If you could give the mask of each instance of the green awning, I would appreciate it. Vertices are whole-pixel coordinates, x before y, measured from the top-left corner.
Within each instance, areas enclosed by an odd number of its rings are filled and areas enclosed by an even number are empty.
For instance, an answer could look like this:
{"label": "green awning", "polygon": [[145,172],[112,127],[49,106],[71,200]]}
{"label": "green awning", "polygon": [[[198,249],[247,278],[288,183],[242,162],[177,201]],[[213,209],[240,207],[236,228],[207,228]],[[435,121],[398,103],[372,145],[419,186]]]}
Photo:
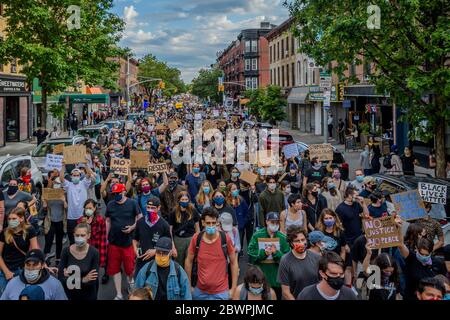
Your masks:
{"label": "green awning", "polygon": [[59,101],[60,103],[64,103],[66,102],[66,98],[69,97],[71,105],[72,104],[84,104],[82,103],[91,104],[109,104],[109,95],[107,94],[64,94],[60,96]]}
{"label": "green awning", "polygon": [[[42,89],[40,85],[39,87],[39,82],[37,78],[34,78],[33,81],[32,101],[33,104],[41,104],[42,102]],[[47,98],[47,104],[55,104],[60,103],[60,99],[61,95],[59,94],[55,94],[57,95],[48,95]]]}

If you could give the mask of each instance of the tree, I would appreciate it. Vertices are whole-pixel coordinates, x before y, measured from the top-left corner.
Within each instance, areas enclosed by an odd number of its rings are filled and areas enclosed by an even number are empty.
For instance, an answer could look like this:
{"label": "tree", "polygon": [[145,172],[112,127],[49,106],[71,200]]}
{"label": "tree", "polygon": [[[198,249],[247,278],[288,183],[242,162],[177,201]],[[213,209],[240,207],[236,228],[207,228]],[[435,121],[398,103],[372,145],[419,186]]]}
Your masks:
{"label": "tree", "polygon": [[281,91],[281,87],[277,86],[269,86],[265,88],[261,88],[254,90],[247,90],[243,95],[251,101],[247,105],[250,111],[250,113],[262,118],[265,121],[267,121],[272,124],[276,124],[277,121],[281,121],[285,119],[286,115],[283,108],[287,103],[286,99],[282,96]]}
{"label": "tree", "polygon": [[222,76],[222,71],[214,68],[215,69],[201,69],[198,75],[192,82],[192,94],[199,97],[206,100],[209,96],[212,101],[218,103],[222,102],[222,95],[218,91],[218,78]]}
{"label": "tree", "polygon": [[[450,120],[450,111],[448,107],[450,95],[449,45],[448,33],[450,2],[442,0],[416,1],[370,1],[379,7],[379,17],[377,7],[369,6],[367,1],[294,0],[296,1],[284,1],[294,19],[294,34],[300,38],[301,50],[313,58],[322,66],[334,61],[338,63],[332,70],[342,75],[347,65],[354,61],[359,65],[365,60],[373,63],[376,69],[370,80],[376,87],[378,92],[389,92],[393,100],[405,113],[403,120],[409,122],[412,128],[426,126],[426,130],[417,130],[411,134],[416,135],[423,131],[433,131],[435,140],[437,161],[437,175],[444,178],[446,172],[445,151],[445,129]],[[379,18],[381,23],[378,30],[373,18]]]}
{"label": "tree", "polygon": [[[144,81],[148,78],[162,79],[165,85],[165,89],[162,89],[165,95],[170,97],[176,94],[184,93],[186,91],[186,87],[181,77],[181,72],[176,68],[169,67],[166,63],[158,60],[155,56],[149,54],[140,60],[139,71],[139,76],[142,77],[139,81]],[[160,80],[156,81],[151,81],[143,83],[142,86],[149,97],[150,101],[152,101],[154,95],[159,88]]]}
{"label": "tree", "polygon": [[[117,55],[121,50],[115,45],[120,39],[124,24],[119,17],[109,12],[113,5],[113,0],[42,0],[38,1],[30,0],[11,0],[2,2],[6,5],[4,15],[8,22],[6,29],[7,38],[0,47],[0,62],[3,63],[16,58],[30,84],[34,78],[38,78],[42,91],[42,103],[41,122],[45,127],[47,115],[47,96],[64,90],[82,80],[86,85],[101,85],[106,88],[114,88],[117,79],[112,78],[119,65],[106,59]],[[80,23],[79,28],[69,28],[72,13],[66,9],[73,5],[80,6]]]}

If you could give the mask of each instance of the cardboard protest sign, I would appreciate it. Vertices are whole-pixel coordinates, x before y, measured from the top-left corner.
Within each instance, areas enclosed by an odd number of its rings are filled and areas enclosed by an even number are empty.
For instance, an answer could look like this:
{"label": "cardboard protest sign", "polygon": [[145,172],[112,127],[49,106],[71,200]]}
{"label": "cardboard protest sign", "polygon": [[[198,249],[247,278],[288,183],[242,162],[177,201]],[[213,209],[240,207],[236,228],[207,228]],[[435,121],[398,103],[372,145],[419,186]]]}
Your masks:
{"label": "cardboard protest sign", "polygon": [[162,124],[157,124],[155,128],[156,131],[161,131],[168,130],[168,127],[166,125]]}
{"label": "cardboard protest sign", "polygon": [[127,159],[115,158],[113,158],[112,157],[110,166],[112,171],[116,174],[126,176],[128,175],[128,169],[129,171],[131,161]]}
{"label": "cardboard protest sign", "polygon": [[293,157],[298,157],[299,155],[299,151],[296,143],[292,143],[294,144],[285,145],[283,148],[283,152],[285,156],[286,159],[289,159]]}
{"label": "cardboard protest sign", "polygon": [[276,155],[272,153],[271,150],[259,150],[257,153],[257,163],[258,167],[267,167],[279,165],[276,163],[274,158],[275,156]]}
{"label": "cardboard protest sign", "polygon": [[60,188],[60,189],[47,188],[43,188],[43,191],[42,198],[47,201],[52,200],[59,200],[63,198],[64,196],[64,190]]}
{"label": "cardboard protest sign", "polygon": [[169,168],[167,164],[165,163],[152,163],[148,165],[148,172],[151,174],[167,172],[166,173],[169,171]]}
{"label": "cardboard protest sign", "polygon": [[85,163],[87,162],[86,157],[86,146],[82,145],[76,145],[72,146],[65,146],[63,152],[65,164],[72,164]]}
{"label": "cardboard protest sign", "polygon": [[133,130],[134,128],[134,122],[130,121],[126,122],[126,129],[129,130]]}
{"label": "cardboard protest sign", "polygon": [[62,167],[63,155],[49,154],[46,155],[45,168],[46,170],[50,171],[54,169],[61,170]]}
{"label": "cardboard protest sign", "polygon": [[392,201],[396,209],[397,214],[399,214],[405,221],[421,218],[426,216],[427,214],[425,210],[424,204],[417,190],[409,191],[392,195],[391,196]]}
{"label": "cardboard protest sign", "polygon": [[59,145],[55,145],[53,149],[53,154],[62,154],[64,149],[64,146],[66,145],[62,144],[57,144]]}
{"label": "cardboard protest sign", "polygon": [[[275,246],[276,250],[280,250],[280,239],[278,238],[259,238],[258,241],[258,249],[261,250],[266,250],[266,248],[270,248],[270,249]],[[269,263],[274,263],[273,257],[274,256],[270,255],[268,256],[267,256],[266,260],[261,261],[261,263],[265,263],[265,264]]]}
{"label": "cardboard protest sign", "polygon": [[130,156],[131,164],[131,168],[138,169],[145,169],[148,167],[149,161],[149,152],[147,151],[131,151]]}
{"label": "cardboard protest sign", "polygon": [[250,184],[250,185],[254,185],[257,179],[257,175],[250,171],[249,171],[246,170],[241,172],[240,179]]}
{"label": "cardboard protest sign", "polygon": [[447,201],[447,186],[429,183],[419,182],[418,187],[419,192],[423,200],[423,201],[431,203],[446,205]]}
{"label": "cardboard protest sign", "polygon": [[375,249],[379,249],[399,246],[402,242],[400,240],[400,236],[401,228],[398,228],[395,222],[395,218],[392,216],[388,216],[369,220],[363,220],[363,225],[365,233],[368,243],[373,245]]}
{"label": "cardboard protest sign", "polygon": [[319,161],[328,161],[333,160],[333,149],[331,144],[314,144],[309,146],[310,159],[312,159],[315,157],[318,157]]}

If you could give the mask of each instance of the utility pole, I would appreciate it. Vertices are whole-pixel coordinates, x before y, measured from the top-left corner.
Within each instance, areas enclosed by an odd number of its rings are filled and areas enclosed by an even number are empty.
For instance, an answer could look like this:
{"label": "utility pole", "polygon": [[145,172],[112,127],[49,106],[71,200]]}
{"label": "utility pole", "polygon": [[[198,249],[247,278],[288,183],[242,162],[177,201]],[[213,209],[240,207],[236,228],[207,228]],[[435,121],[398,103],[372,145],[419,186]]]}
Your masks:
{"label": "utility pole", "polygon": [[127,109],[129,113],[130,111],[130,57],[131,56],[127,55],[127,76],[126,80],[127,90],[127,100],[126,98],[127,104]]}

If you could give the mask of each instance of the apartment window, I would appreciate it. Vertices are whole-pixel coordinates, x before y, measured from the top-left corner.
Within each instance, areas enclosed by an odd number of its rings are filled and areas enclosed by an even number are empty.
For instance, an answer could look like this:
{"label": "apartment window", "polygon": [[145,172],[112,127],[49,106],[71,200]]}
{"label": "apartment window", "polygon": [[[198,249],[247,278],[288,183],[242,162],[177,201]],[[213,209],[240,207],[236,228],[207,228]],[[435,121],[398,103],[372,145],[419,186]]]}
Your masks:
{"label": "apartment window", "polygon": [[291,47],[291,54],[294,55],[295,55],[295,38],[293,35],[291,39],[292,40]]}
{"label": "apartment window", "polygon": [[286,86],[289,87],[290,85],[290,81],[288,80],[290,80],[289,65],[290,64],[286,65]]}
{"label": "apartment window", "polygon": [[282,39],[281,42],[281,58],[284,59],[285,52],[284,49],[284,39]]}
{"label": "apartment window", "polygon": [[286,57],[290,56],[289,55],[289,38],[290,37],[286,38]]}
{"label": "apartment window", "polygon": [[258,79],[257,77],[253,77],[252,80],[252,89],[257,89],[258,87]]}
{"label": "apartment window", "polygon": [[306,59],[304,59],[303,64],[304,80],[304,84],[307,85],[308,85],[308,63]]}
{"label": "apartment window", "polygon": [[364,80],[370,80],[371,72],[371,63],[367,60],[365,60],[364,63]]}
{"label": "apartment window", "polygon": [[315,84],[316,80],[316,69],[314,68],[313,67],[312,76],[311,84]]}
{"label": "apartment window", "polygon": [[252,78],[248,77],[247,79],[246,77],[246,89],[248,90],[252,89]]}
{"label": "apartment window", "polygon": [[280,78],[280,70],[281,72],[280,67],[278,67],[277,70],[278,80],[277,85],[281,86],[279,85],[281,85]]}
{"label": "apartment window", "polygon": [[277,61],[279,61],[280,57],[280,44],[278,41],[277,46]]}
{"label": "apartment window", "polygon": [[270,83],[273,84],[273,71],[271,68],[270,73]]}
{"label": "apartment window", "polygon": [[286,67],[282,66],[282,87],[285,87],[285,68]]}
{"label": "apartment window", "polygon": [[252,40],[251,47],[252,45],[252,52],[258,52],[258,40]]}
{"label": "apartment window", "polygon": [[292,87],[295,87],[296,86],[295,81],[295,63],[292,63]]}
{"label": "apartment window", "polygon": [[14,59],[11,61],[11,65],[10,65],[11,67],[10,72],[13,73],[17,73],[17,61],[18,60]]}
{"label": "apartment window", "polygon": [[247,53],[251,52],[251,42],[252,41],[248,40],[246,41],[245,42],[245,52]]}
{"label": "apartment window", "polygon": [[270,46],[270,62],[271,64],[273,60],[272,59],[272,46]]}
{"label": "apartment window", "polygon": [[352,77],[356,75],[356,64],[354,60],[350,66],[350,71],[349,69],[350,75]]}
{"label": "apartment window", "polygon": [[[3,72],[3,64],[0,64],[0,72]],[[3,41],[3,37],[4,36],[0,35],[0,45]]]}
{"label": "apartment window", "polygon": [[297,64],[298,66],[298,77],[299,85],[302,85],[302,79],[301,81],[302,77],[301,64],[300,60]]}
{"label": "apartment window", "polygon": [[246,59],[245,62],[245,71],[247,71],[251,70],[251,59]]}
{"label": "apartment window", "polygon": [[259,59],[255,58],[253,59],[252,60],[252,69],[253,71],[258,70],[258,60]]}

